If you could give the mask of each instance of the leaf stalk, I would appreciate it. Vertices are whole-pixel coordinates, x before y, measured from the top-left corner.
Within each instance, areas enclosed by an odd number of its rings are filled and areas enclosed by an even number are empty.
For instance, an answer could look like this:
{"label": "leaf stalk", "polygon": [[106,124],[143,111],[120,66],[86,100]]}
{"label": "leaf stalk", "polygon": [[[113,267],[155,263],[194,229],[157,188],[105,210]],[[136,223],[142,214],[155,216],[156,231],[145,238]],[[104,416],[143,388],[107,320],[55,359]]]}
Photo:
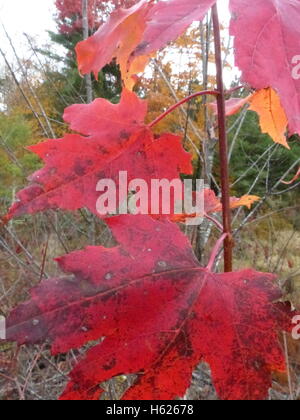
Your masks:
{"label": "leaf stalk", "polygon": [[207,95],[213,95],[218,96],[219,92],[215,90],[206,90],[198,92],[197,92],[183,99],[172,106],[163,113],[157,117],[154,121],[149,124],[148,127],[151,128],[155,125],[157,124],[169,114],[185,103],[197,97]]}

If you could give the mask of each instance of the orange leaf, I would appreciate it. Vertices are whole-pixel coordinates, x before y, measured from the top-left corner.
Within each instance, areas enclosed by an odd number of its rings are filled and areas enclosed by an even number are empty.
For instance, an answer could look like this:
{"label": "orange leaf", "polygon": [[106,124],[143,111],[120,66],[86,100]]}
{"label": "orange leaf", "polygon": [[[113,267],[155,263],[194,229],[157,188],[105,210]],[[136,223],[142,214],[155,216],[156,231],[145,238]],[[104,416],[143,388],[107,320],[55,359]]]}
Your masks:
{"label": "orange leaf", "polygon": [[[234,209],[245,206],[249,209],[250,209],[252,205],[256,202],[260,200],[260,197],[251,195],[245,195],[240,198],[234,197],[230,197],[230,209]],[[209,213],[222,212],[222,204],[220,200],[216,196],[214,200],[215,206],[216,207],[210,206],[209,207],[209,211],[205,211],[209,214]],[[209,203],[212,204],[213,202]]]}
{"label": "orange leaf", "polygon": [[143,71],[149,57],[156,51],[166,46],[170,41],[174,40],[187,29],[192,22],[201,20],[216,0],[190,0],[186,2],[179,0],[160,1],[156,3],[152,0],[142,0],[130,9],[118,9],[112,13],[107,21],[94,35],[78,44],[76,48],[79,70],[83,75],[92,72],[97,76],[101,69],[115,58],[120,65],[123,81],[126,88],[131,89],[136,81],[135,74]]}
{"label": "orange leaf", "polygon": [[250,209],[254,203],[260,200],[260,197],[251,195],[245,195],[240,198],[232,197],[231,200],[231,209],[233,209],[244,206]]}
{"label": "orange leaf", "polygon": [[128,69],[126,73],[122,73],[123,75],[124,80],[123,81],[125,86],[128,90],[132,90],[138,80],[137,74],[143,72],[149,61],[150,57],[151,56],[141,56],[134,58],[132,61],[128,63]]}
{"label": "orange leaf", "polygon": [[134,84],[132,77],[136,68],[143,71],[142,64],[146,64],[146,56],[138,57],[138,61],[131,56],[132,51],[136,48],[141,41],[146,27],[146,16],[149,10],[152,6],[152,2],[147,2],[143,1],[129,9],[118,9],[112,13],[109,20],[91,37],[79,43],[76,47],[78,66],[80,73],[85,74],[92,71],[97,79],[99,70],[109,63],[115,58],[120,66],[125,86],[131,90]]}
{"label": "orange leaf", "polygon": [[[216,195],[213,190],[209,189],[204,189],[204,217],[210,216],[210,214],[222,212],[222,204],[220,199]],[[230,197],[230,205],[231,209],[235,209],[239,207],[246,206],[249,210],[255,202],[260,201],[260,197],[256,196],[249,195],[245,195],[240,198],[234,197]],[[174,222],[184,222],[188,219],[193,218],[200,215],[192,214],[180,214],[178,215],[173,215],[170,219]]]}
{"label": "orange leaf", "polygon": [[287,129],[288,121],[284,110],[281,105],[279,97],[273,88],[268,88],[257,91],[252,97],[250,101],[251,105],[249,109],[258,113],[260,120],[260,124],[262,132],[270,135],[274,142],[282,145],[289,149],[290,148],[287,142],[285,134]]}

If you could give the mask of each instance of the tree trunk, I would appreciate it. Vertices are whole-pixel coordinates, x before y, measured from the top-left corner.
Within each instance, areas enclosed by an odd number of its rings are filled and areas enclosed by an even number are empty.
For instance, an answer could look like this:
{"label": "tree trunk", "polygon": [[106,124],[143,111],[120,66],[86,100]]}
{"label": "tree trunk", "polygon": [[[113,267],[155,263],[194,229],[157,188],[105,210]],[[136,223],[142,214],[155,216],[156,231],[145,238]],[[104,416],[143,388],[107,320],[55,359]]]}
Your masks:
{"label": "tree trunk", "polygon": [[[89,36],[89,32],[88,11],[88,1],[90,0],[82,0],[82,12],[83,32],[83,39],[86,40]],[[85,74],[86,93],[87,103],[91,103],[93,101],[93,97],[92,82],[91,74],[87,74],[86,76]]]}

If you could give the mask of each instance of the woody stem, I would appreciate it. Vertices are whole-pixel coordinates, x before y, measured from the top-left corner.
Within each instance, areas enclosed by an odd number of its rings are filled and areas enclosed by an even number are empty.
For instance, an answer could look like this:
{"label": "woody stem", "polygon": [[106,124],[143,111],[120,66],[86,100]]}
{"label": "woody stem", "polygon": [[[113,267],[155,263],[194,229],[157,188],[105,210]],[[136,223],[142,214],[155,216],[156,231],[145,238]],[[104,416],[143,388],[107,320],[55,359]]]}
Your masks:
{"label": "woody stem", "polygon": [[217,5],[215,4],[212,8],[212,15],[214,34],[215,58],[216,62],[217,82],[217,89],[219,93],[217,97],[218,118],[219,138],[219,147],[220,163],[221,181],[223,216],[223,230],[226,235],[224,242],[224,268],[225,272],[231,272],[233,268],[233,247],[231,221],[230,198],[229,172],[228,157],[228,148],[226,128],[225,94],[223,80],[223,67],[221,49],[221,40],[219,19]]}

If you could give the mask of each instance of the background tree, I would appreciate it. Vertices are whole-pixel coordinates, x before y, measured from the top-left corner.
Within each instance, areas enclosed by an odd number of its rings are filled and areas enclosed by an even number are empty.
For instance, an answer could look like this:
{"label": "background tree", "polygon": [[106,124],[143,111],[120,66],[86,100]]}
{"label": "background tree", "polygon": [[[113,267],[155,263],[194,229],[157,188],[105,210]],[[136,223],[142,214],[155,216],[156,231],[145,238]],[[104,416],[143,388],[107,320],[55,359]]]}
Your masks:
{"label": "background tree", "polygon": [[[75,54],[75,46],[83,37],[83,31],[82,0],[56,0],[55,4],[57,9],[55,20],[57,24],[58,33],[49,32],[52,41],[63,47],[65,52],[64,56],[55,57],[59,62],[63,64],[63,70],[64,76],[68,81],[61,92],[70,98],[70,103],[80,103],[86,101],[86,91],[84,81],[78,73]],[[93,97],[103,97],[117,102],[121,91],[121,82],[119,68],[113,63],[104,68],[98,75],[99,82],[96,82],[92,75]],[[87,5],[87,16],[89,31],[89,35],[93,34],[104,21],[112,10],[122,4],[123,7],[129,7],[138,2],[135,0],[127,0],[123,1],[117,0],[88,0]]]}

